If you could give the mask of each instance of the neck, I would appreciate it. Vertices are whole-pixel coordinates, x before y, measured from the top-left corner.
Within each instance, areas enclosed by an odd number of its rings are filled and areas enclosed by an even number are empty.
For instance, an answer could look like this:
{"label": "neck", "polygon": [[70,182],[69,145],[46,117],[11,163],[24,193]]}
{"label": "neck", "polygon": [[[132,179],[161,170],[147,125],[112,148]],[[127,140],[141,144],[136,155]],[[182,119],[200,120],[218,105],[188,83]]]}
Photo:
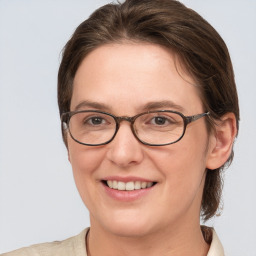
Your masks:
{"label": "neck", "polygon": [[137,256],[145,255],[150,256],[156,255],[169,256],[185,256],[189,255],[200,256],[206,256],[209,249],[209,245],[205,241],[203,237],[199,223],[195,227],[187,226],[183,229],[175,227],[170,228],[162,228],[157,231],[153,232],[149,235],[141,237],[122,237],[120,236],[99,228],[92,225],[87,238],[87,250],[88,256],[98,256],[102,255],[107,256],[126,256],[130,255]]}

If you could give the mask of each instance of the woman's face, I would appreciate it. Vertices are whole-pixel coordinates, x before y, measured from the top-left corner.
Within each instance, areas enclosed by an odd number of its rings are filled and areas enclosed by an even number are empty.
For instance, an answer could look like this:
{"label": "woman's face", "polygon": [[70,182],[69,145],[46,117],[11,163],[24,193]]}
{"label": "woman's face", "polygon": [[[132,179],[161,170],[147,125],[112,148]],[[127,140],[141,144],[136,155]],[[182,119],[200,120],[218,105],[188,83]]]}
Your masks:
{"label": "woman's face", "polygon": [[[202,118],[188,125],[185,135],[179,142],[171,145],[154,147],[141,144],[134,136],[131,130],[129,122],[123,121],[117,134],[113,141],[106,145],[100,146],[86,146],[78,144],[68,136],[68,150],[76,184],[82,199],[90,212],[91,226],[117,235],[128,236],[142,236],[166,229],[173,230],[177,227],[190,227],[199,223],[200,208],[206,168],[208,163],[211,147],[211,137],[207,132],[205,118]],[[71,104],[71,110],[102,110],[118,116],[133,116],[144,111],[145,107],[152,107],[152,110],[175,110],[181,112],[185,115],[194,115],[204,112],[199,95],[192,78],[182,71],[173,54],[160,46],[145,44],[123,43],[125,44],[111,44],[102,46],[93,51],[84,59],[76,73]],[[129,191],[121,191],[109,188],[106,184],[106,180],[128,183],[154,182],[153,187]]]}

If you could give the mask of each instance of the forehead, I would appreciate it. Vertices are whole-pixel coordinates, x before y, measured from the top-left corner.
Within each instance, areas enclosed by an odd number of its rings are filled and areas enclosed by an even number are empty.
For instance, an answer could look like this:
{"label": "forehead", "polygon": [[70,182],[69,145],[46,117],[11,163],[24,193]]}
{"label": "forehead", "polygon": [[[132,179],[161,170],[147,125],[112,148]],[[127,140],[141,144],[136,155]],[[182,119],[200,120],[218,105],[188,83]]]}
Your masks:
{"label": "forehead", "polygon": [[198,91],[194,81],[183,68],[177,56],[172,52],[160,46],[151,44],[139,43],[125,43],[121,44],[114,44],[104,45],[94,50],[84,58],[77,71],[74,79],[72,100],[71,101],[71,111],[79,104],[84,101],[100,103],[104,105],[108,105],[116,111],[122,106],[122,110],[134,113],[144,106],[151,102],[171,101],[175,105],[179,105],[187,111],[190,109],[201,110],[202,106]]}

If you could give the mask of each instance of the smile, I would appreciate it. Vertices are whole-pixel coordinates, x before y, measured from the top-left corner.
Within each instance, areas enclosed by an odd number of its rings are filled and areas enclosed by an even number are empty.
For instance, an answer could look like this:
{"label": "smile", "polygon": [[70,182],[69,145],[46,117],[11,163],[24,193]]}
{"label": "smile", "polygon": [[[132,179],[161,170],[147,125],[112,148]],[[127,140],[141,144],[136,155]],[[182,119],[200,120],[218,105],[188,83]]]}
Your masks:
{"label": "smile", "polygon": [[144,189],[152,187],[154,184],[155,186],[155,182],[136,181],[123,182],[121,181],[112,180],[108,180],[104,182],[109,188],[116,190],[124,191],[128,191]]}

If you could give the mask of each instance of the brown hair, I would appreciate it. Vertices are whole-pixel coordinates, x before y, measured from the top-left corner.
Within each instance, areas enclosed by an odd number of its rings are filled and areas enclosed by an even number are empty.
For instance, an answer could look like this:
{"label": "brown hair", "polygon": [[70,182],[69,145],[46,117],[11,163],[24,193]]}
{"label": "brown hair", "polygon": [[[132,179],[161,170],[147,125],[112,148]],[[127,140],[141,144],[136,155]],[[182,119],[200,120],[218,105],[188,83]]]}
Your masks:
{"label": "brown hair", "polygon": [[[220,36],[210,24],[194,11],[186,7],[180,2],[173,0],[126,0],[124,3],[108,4],[98,9],[86,20],[78,26],[73,35],[64,48],[62,61],[60,65],[58,77],[58,101],[60,114],[70,111],[70,104],[72,96],[72,90],[73,80],[77,70],[81,62],[89,52],[102,45],[112,43],[120,43],[124,41],[147,42],[163,46],[175,52],[186,69],[195,80],[199,89],[205,109],[210,112],[211,118],[207,118],[209,127],[213,130],[214,126],[213,120],[219,120],[225,113],[232,112],[235,114],[238,128],[239,112],[238,99],[231,60],[226,45]],[[206,178],[201,207],[201,214],[205,221],[212,217],[218,209],[221,197],[222,187],[221,171],[224,166],[214,170],[207,170]],[[226,165],[231,163],[233,156],[233,149],[230,157],[226,163]],[[66,143],[65,133],[62,130],[64,141]]]}

